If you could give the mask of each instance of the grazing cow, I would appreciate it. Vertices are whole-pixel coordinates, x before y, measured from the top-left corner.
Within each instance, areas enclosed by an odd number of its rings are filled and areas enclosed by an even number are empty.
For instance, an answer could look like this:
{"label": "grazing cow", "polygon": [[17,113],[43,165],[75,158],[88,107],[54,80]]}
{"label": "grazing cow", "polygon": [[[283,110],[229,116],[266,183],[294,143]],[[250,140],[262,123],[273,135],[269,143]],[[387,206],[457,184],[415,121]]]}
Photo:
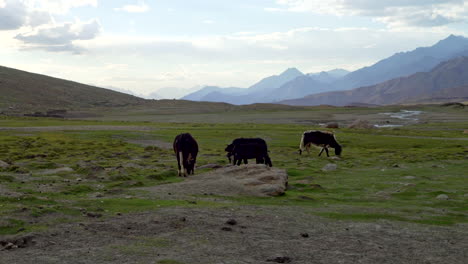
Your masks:
{"label": "grazing cow", "polygon": [[342,147],[338,143],[333,133],[329,132],[315,131],[307,131],[303,133],[300,144],[299,155],[305,150],[309,151],[311,144],[315,145],[322,148],[319,154],[320,157],[322,153],[325,150],[328,158],[329,156],[328,147],[335,148],[335,153],[338,157],[342,151]]}
{"label": "grazing cow", "polygon": [[272,165],[271,159],[269,158],[268,151],[266,143],[263,139],[259,138],[237,138],[230,144],[225,148],[230,163],[233,156],[233,165],[240,165],[243,159],[245,165],[249,162],[246,160],[255,158],[257,164],[265,164],[271,167]]}
{"label": "grazing cow", "polygon": [[175,139],[173,144],[173,148],[177,158],[178,166],[178,175],[186,177],[190,174],[194,174],[194,167],[196,162],[196,158],[198,153],[198,145],[195,139],[188,133],[187,133],[177,135]]}

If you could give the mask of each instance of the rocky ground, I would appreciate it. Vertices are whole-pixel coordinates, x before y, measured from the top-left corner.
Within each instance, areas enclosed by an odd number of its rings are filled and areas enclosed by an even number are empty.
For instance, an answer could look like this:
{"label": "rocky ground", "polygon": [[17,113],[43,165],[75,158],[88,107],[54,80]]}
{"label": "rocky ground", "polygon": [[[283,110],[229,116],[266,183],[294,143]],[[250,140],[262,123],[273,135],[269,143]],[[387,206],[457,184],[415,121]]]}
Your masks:
{"label": "rocky ground", "polygon": [[208,200],[203,198],[209,188],[216,195],[224,194],[228,196],[248,195],[265,196],[277,194],[272,185],[285,186],[284,170],[270,169],[260,164],[237,167],[227,167],[191,177],[184,182],[134,189],[140,190],[153,197],[181,199],[192,197],[192,206],[163,208],[153,211],[126,214],[118,213],[113,216],[90,215],[83,221],[58,225],[46,231],[17,236],[0,236],[1,263],[192,263],[399,263],[467,263],[468,228],[462,225],[443,227],[384,221],[369,223],[333,220],[312,215],[314,208],[294,206],[245,206],[219,203],[213,207],[202,205],[198,206],[197,202]]}
{"label": "rocky ground", "polygon": [[198,263],[448,263],[466,263],[467,257],[468,233],[466,227],[441,227],[394,223],[385,221],[374,223],[357,223],[342,221],[334,221],[314,216],[302,208],[270,206],[266,207],[244,206],[211,209],[207,208],[167,208],[156,211],[118,216],[102,219],[97,219],[71,224],[63,224],[45,232],[25,236],[18,244],[18,238],[3,239],[3,245],[6,240],[25,248],[16,248],[1,251],[1,263]]}

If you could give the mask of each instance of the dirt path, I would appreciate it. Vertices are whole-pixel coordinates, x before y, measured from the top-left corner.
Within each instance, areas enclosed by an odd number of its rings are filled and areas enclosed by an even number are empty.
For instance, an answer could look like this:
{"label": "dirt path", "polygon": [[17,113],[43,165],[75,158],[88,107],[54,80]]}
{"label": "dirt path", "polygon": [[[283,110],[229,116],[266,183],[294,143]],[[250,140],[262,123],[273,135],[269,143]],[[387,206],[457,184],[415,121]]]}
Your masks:
{"label": "dirt path", "polygon": [[443,140],[468,140],[468,137],[462,138],[452,138],[440,137],[436,137],[418,136],[411,136],[393,135],[383,135],[381,136],[392,137],[408,138],[421,139],[426,139]]}
{"label": "dirt path", "polygon": [[157,129],[153,127],[137,126],[121,126],[99,125],[71,125],[67,126],[47,126],[25,127],[0,127],[0,131],[13,131],[32,132],[36,132],[59,131],[75,131],[80,130],[93,131],[106,130],[129,131],[152,131]]}
{"label": "dirt path", "polygon": [[[157,211],[119,216],[106,219],[86,221],[73,224],[64,224],[44,233],[33,235],[34,246],[0,252],[2,263],[158,263],[298,263],[446,263],[457,264],[466,263],[467,256],[468,235],[467,228],[457,227],[449,228],[397,223],[383,221],[375,223],[357,223],[341,221],[333,221],[312,215],[311,210],[297,207],[274,207],[245,206],[210,209],[206,208],[165,208]],[[232,225],[225,223],[230,219],[234,219],[236,223]]]}
{"label": "dirt path", "polygon": [[144,147],[151,146],[156,146],[163,149],[172,149],[172,143],[154,139],[143,140],[139,139],[125,139],[124,141],[128,143],[139,145]]}

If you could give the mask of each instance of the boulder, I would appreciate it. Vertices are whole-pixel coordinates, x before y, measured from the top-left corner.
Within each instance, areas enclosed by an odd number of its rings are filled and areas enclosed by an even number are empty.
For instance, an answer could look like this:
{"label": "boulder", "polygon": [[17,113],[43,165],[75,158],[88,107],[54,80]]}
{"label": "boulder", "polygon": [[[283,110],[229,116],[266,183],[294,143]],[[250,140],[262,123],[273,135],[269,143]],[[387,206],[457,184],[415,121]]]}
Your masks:
{"label": "boulder", "polygon": [[287,188],[288,180],[288,176],[286,170],[274,167],[269,167],[263,164],[250,164],[238,166],[229,166],[213,170],[206,173],[192,175],[186,178],[183,182],[177,183],[160,185],[155,187],[142,187],[158,194],[171,192],[171,197],[176,197],[180,195],[201,195],[205,194],[225,196],[250,196],[261,197],[278,196],[284,194]]}

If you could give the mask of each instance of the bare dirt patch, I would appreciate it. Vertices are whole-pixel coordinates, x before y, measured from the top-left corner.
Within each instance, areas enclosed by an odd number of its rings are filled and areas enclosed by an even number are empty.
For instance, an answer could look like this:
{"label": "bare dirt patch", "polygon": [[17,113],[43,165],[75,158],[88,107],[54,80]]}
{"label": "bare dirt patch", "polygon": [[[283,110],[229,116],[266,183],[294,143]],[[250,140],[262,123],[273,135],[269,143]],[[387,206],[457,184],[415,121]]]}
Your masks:
{"label": "bare dirt patch", "polygon": [[[44,233],[33,234],[32,246],[5,250],[1,254],[3,263],[157,263],[164,260],[171,260],[175,263],[282,263],[274,260],[289,259],[290,263],[451,263],[465,263],[467,255],[465,248],[468,241],[468,233],[466,228],[437,227],[381,221],[376,223],[356,223],[345,221],[334,221],[311,215],[311,209],[298,207],[258,206],[211,208],[165,208],[157,211],[117,216],[110,218],[89,218],[79,223],[60,225]],[[16,241],[12,236],[0,240],[5,241]],[[236,224],[228,224],[233,218]]]}

